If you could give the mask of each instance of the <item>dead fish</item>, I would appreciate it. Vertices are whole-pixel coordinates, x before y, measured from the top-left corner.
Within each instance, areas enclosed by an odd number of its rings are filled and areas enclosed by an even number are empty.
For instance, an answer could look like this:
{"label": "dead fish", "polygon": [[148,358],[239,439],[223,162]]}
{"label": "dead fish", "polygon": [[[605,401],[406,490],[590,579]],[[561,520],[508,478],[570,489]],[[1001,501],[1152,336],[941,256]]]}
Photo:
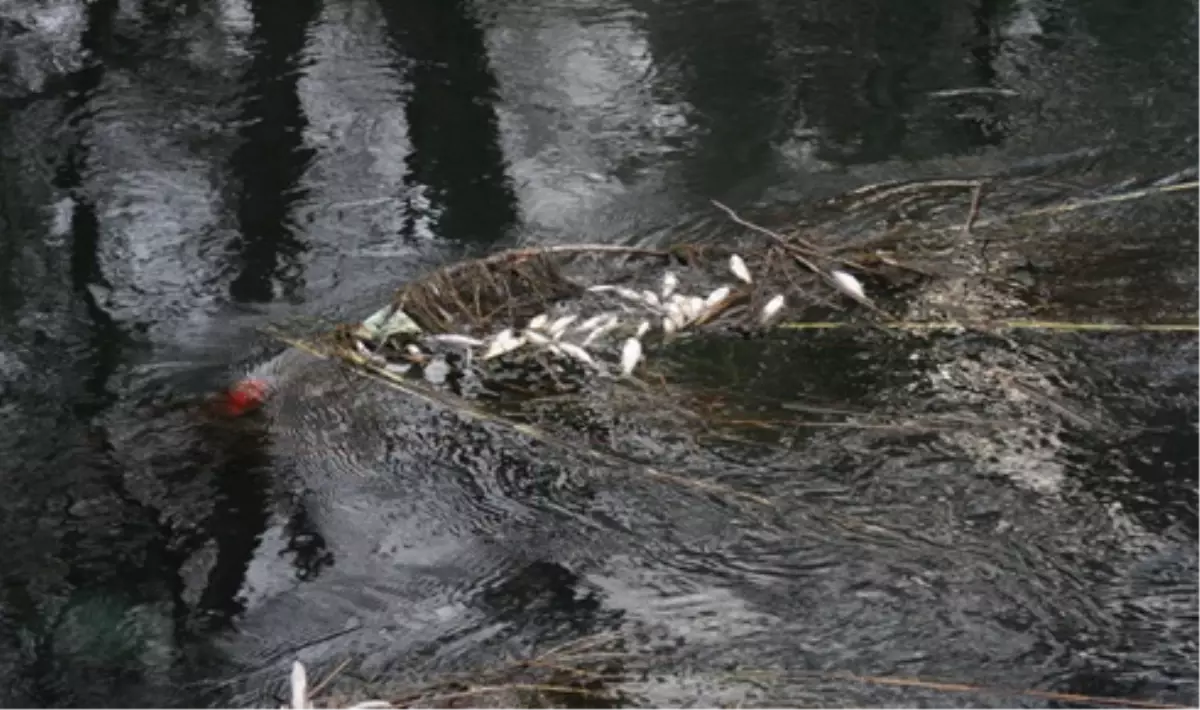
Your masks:
{"label": "dead fish", "polygon": [[644,336],[649,330],[651,326],[650,321],[643,320],[639,325],[637,329],[635,337],[640,338]]}
{"label": "dead fish", "polygon": [[581,344],[585,347],[589,345],[613,330],[620,325],[620,320],[614,316],[605,323],[597,327],[585,337]]}
{"label": "dead fish", "polygon": [[605,312],[604,314],[600,314],[587,319],[577,326],[576,325],[576,330],[580,332],[584,332],[592,330],[608,320],[613,315]]}
{"label": "dead fish", "polygon": [[290,678],[291,700],[291,707],[295,710],[305,710],[310,707],[308,702],[307,675],[304,665],[298,661],[294,661],[291,672]]}
{"label": "dead fish", "polygon": [[622,347],[621,358],[621,370],[623,375],[630,375],[636,367],[642,356],[642,348],[640,340],[636,338],[629,338],[624,343]]}
{"label": "dead fish", "polygon": [[679,281],[677,276],[673,272],[669,271],[663,275],[661,290],[661,298],[665,300],[673,294],[678,286]]}
{"label": "dead fish", "polygon": [[484,341],[468,336],[457,334],[436,334],[427,337],[426,340],[429,340],[457,346],[470,348],[477,347],[483,347]]}
{"label": "dead fish", "polygon": [[643,303],[644,301],[643,295],[639,292],[625,287],[616,287],[615,292],[620,296],[628,300]]}
{"label": "dead fish", "polygon": [[747,284],[752,284],[752,278],[750,272],[743,259],[739,255],[735,254],[729,258],[729,267],[732,273],[740,280]]}
{"label": "dead fish", "polygon": [[704,300],[706,309],[710,309],[718,305],[727,299],[731,292],[731,288],[727,286],[723,286],[712,291]]}
{"label": "dead fish", "polygon": [[642,291],[642,299],[645,303],[653,308],[659,308],[661,305],[658,295],[649,290]]}
{"label": "dead fish", "polygon": [[865,295],[864,289],[860,281],[855,277],[847,272],[840,270],[834,270],[829,273],[834,284],[839,290],[857,300],[864,302],[870,302]]}
{"label": "dead fish", "polygon": [[551,324],[547,330],[550,336],[557,340],[575,320],[579,317],[575,315],[567,315],[557,319]]}
{"label": "dead fish", "polygon": [[572,343],[563,342],[561,343],[556,343],[556,348],[564,353],[585,364],[594,368],[599,369],[599,365],[584,348]]}
{"label": "dead fish", "polygon": [[512,329],[506,328],[495,335],[491,340],[488,347],[483,356],[482,360],[489,360],[517,349],[525,344],[525,338],[514,336]]}
{"label": "dead fish", "polygon": [[778,294],[768,301],[762,309],[760,319],[763,324],[770,322],[782,309],[785,304],[785,298],[783,294]]}
{"label": "dead fish", "polygon": [[527,330],[538,330],[544,328],[548,321],[548,315],[544,313],[536,316],[529,321],[526,327]]}

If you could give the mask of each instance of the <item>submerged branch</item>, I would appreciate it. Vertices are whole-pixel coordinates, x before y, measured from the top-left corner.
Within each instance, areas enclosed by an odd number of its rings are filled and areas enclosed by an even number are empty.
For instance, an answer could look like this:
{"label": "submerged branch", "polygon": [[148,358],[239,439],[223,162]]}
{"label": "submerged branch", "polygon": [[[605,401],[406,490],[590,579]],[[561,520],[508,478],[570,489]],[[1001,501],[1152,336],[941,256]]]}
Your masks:
{"label": "submerged branch", "polygon": [[635,470],[648,477],[707,492],[746,500],[769,507],[773,506],[771,501],[761,496],[741,491],[719,484],[694,479],[646,465],[612,452],[602,451],[592,446],[583,446],[570,443],[531,425],[518,422],[484,411],[452,396],[430,390],[376,366],[367,358],[355,352],[337,351],[287,336],[269,328],[265,333],[282,343],[321,359],[336,359],[351,365],[353,370],[431,404],[450,409],[471,419],[496,425],[570,454],[580,455],[617,470]]}

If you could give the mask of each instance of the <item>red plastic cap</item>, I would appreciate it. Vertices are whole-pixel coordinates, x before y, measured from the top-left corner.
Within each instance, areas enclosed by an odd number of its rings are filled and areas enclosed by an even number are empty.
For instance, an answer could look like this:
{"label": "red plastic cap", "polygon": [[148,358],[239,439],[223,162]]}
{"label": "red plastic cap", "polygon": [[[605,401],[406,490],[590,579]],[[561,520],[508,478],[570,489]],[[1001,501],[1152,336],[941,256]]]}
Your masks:
{"label": "red plastic cap", "polygon": [[226,394],[224,406],[227,415],[236,417],[247,414],[259,408],[266,401],[269,391],[268,383],[264,380],[256,378],[246,378],[233,385]]}

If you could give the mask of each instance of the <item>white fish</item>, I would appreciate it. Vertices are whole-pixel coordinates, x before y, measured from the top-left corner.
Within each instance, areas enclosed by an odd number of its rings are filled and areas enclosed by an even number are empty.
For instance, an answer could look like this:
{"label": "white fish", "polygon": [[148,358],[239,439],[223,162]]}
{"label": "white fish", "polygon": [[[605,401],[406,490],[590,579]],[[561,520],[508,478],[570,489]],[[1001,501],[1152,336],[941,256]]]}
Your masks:
{"label": "white fish", "polygon": [[387,362],[384,366],[384,370],[389,373],[396,375],[405,375],[412,367],[412,365],[408,363],[403,364],[391,362]]}
{"label": "white fish", "polygon": [[535,331],[525,331],[524,336],[531,344],[538,346],[544,346],[553,342],[551,338]]}
{"label": "white fish", "polygon": [[689,322],[687,311],[688,306],[685,298],[671,303],[666,310],[666,318],[672,321],[675,329],[680,329]]}
{"label": "white fish", "polygon": [[729,258],[729,266],[732,273],[740,280],[747,284],[752,284],[752,278],[750,272],[742,258],[739,255],[735,254]]}
{"label": "white fish", "polygon": [[769,300],[762,309],[761,316],[761,321],[764,325],[773,318],[781,311],[785,304],[785,298],[783,294],[778,294]]}
{"label": "white fish", "polygon": [[391,710],[395,707],[386,701],[376,700],[368,700],[351,706],[351,710]]}
{"label": "white fish", "polygon": [[599,369],[599,365],[584,348],[572,343],[563,342],[556,344],[556,348],[564,353],[589,366]]}
{"label": "white fish", "polygon": [[484,345],[483,341],[473,337],[457,334],[436,334],[428,337],[427,340],[445,343],[449,345],[453,345],[471,348],[472,347],[480,347]]}
{"label": "white fish", "polygon": [[576,325],[576,330],[580,332],[590,331],[605,322],[611,317],[611,314],[600,314],[587,319],[577,326]]}
{"label": "white fish", "polygon": [[636,338],[628,338],[624,343],[622,347],[621,358],[621,368],[622,374],[627,375],[631,374],[636,367],[642,356],[642,349],[641,342]]}
{"label": "white fish", "polygon": [[640,303],[644,301],[643,295],[639,292],[625,287],[616,287],[615,292],[620,296],[628,300],[635,301]]}
{"label": "white fish", "polygon": [[594,285],[587,288],[587,291],[597,293],[612,291],[617,289],[617,287],[612,285],[605,285]]}
{"label": "white fish", "polygon": [[731,290],[727,285],[714,290],[704,299],[706,308],[711,308],[721,303],[729,297]]}
{"label": "white fish", "polygon": [[869,301],[866,296],[861,282],[855,277],[847,272],[839,270],[834,270],[829,273],[834,284],[839,290],[857,300],[862,301]]}
{"label": "white fish", "polygon": [[423,352],[415,345],[410,343],[406,346],[406,350],[411,356],[419,358],[424,356]]}
{"label": "white fish", "polygon": [[639,325],[637,329],[635,337],[640,339],[642,337],[648,332],[651,326],[650,322],[644,319]]}
{"label": "white fish", "polygon": [[693,296],[686,299],[684,303],[683,313],[687,318],[688,322],[694,321],[702,316],[706,308],[706,301],[702,298]]}
{"label": "white fish", "polygon": [[529,321],[526,327],[527,330],[539,330],[545,327],[548,321],[548,315],[544,313],[536,316]]}
{"label": "white fish", "polygon": [[620,320],[614,316],[605,323],[599,326],[586,336],[581,345],[585,347],[589,345],[613,330],[620,325]]}
{"label": "white fish", "polygon": [[672,316],[669,315],[662,318],[662,328],[664,335],[669,336],[673,334],[678,328],[676,321]]}
{"label": "white fish", "polygon": [[558,339],[575,320],[579,317],[575,315],[567,315],[557,319],[548,327],[548,332],[554,339]]}
{"label": "white fish", "polygon": [[663,275],[661,290],[661,296],[664,300],[671,296],[679,285],[678,277],[672,272],[668,271]]}
{"label": "white fish", "polygon": [[512,329],[506,328],[495,335],[492,339],[482,359],[487,360],[494,358],[515,350],[525,344],[525,338],[514,336]]}
{"label": "white fish", "polygon": [[652,291],[646,289],[642,294],[642,299],[645,303],[653,308],[659,308],[661,305],[658,295]]}
{"label": "white fish", "polygon": [[307,693],[307,675],[304,665],[298,661],[294,661],[291,672],[290,680],[291,692],[291,707],[295,710],[304,710],[309,707]]}
{"label": "white fish", "polygon": [[355,340],[355,348],[358,353],[365,357],[370,358],[374,355],[368,347],[360,340]]}

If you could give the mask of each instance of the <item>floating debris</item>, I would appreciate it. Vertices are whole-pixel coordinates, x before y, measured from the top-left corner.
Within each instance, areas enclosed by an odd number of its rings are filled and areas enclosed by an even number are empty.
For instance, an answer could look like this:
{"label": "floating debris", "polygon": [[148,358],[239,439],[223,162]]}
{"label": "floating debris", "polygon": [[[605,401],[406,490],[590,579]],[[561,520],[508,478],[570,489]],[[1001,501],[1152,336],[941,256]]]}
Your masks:
{"label": "floating debris", "polygon": [[639,362],[642,356],[642,346],[640,341],[636,338],[628,338],[624,343],[622,347],[621,358],[621,370],[623,375],[627,375],[631,374]]}
{"label": "floating debris", "polygon": [[383,366],[384,371],[394,375],[406,375],[412,368],[412,363],[397,363],[388,361]]}
{"label": "floating debris", "polygon": [[778,294],[768,301],[761,311],[761,322],[765,324],[769,323],[772,319],[778,315],[785,305],[785,298],[783,294]]}
{"label": "floating debris", "polygon": [[664,300],[670,297],[675,291],[678,286],[679,281],[677,276],[675,273],[668,271],[663,275],[661,290],[661,298]]}
{"label": "floating debris", "polygon": [[830,275],[834,284],[839,290],[857,300],[865,302],[869,301],[865,295],[864,289],[860,281],[855,277],[847,272],[839,270],[833,270]]}
{"label": "floating debris", "polygon": [[423,331],[403,310],[393,305],[388,305],[362,321],[355,333],[357,337],[375,341],[382,341],[394,335],[407,333],[418,334]]}
{"label": "floating debris", "polygon": [[752,284],[752,278],[750,272],[743,259],[739,255],[735,254],[729,258],[729,267],[732,273],[740,280],[747,284]]}

